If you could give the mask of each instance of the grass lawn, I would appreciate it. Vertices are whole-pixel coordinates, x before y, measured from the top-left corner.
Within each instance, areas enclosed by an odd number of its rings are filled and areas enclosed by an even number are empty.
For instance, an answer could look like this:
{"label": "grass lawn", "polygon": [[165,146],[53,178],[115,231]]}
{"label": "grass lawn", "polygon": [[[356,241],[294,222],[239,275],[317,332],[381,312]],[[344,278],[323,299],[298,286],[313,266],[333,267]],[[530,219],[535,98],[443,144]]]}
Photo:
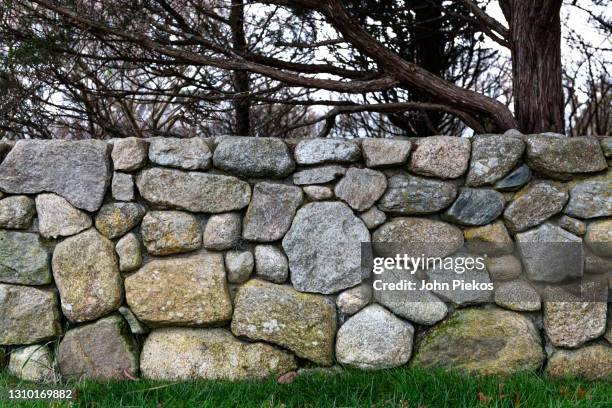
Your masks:
{"label": "grass lawn", "polygon": [[[470,377],[436,370],[424,371],[402,368],[375,372],[348,371],[331,376],[314,373],[298,377],[293,383],[281,385],[272,380],[255,382],[198,381],[186,383],[163,383],[146,381],[101,383],[93,382],[70,383],[69,386],[78,389],[79,401],[75,406],[84,407],[157,407],[161,408],[180,407],[399,407],[534,407],[612,407],[612,383],[597,382],[593,383],[576,380],[550,380],[534,374],[523,374],[508,378],[480,377]],[[33,386],[4,374],[0,374],[0,389]],[[3,399],[0,403],[2,408],[11,406],[48,407],[52,404],[43,402],[14,404]],[[55,407],[65,406],[55,403]]]}

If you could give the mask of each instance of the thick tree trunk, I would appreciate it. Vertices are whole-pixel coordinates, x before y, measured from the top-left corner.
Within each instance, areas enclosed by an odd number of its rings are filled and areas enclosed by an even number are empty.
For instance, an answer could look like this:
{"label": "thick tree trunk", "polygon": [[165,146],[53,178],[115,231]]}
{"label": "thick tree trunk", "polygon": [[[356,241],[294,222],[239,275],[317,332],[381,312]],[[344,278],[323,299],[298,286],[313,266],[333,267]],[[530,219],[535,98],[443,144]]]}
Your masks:
{"label": "thick tree trunk", "polygon": [[509,24],[513,72],[513,91],[515,114],[519,124],[519,130],[525,133],[554,132],[564,133],[564,101],[562,83],[560,8],[563,0],[542,0],[534,1],[512,0],[500,0],[500,4]]}
{"label": "thick tree trunk", "polygon": [[[234,70],[232,73],[235,93],[237,94],[234,100],[235,128],[234,131],[236,135],[248,136],[251,134],[250,117],[251,102],[249,97],[250,85],[249,75],[247,71],[241,70]],[[232,0],[229,20],[231,28],[233,45],[234,51],[240,55],[246,53],[247,47],[244,29],[244,5],[243,0]]]}

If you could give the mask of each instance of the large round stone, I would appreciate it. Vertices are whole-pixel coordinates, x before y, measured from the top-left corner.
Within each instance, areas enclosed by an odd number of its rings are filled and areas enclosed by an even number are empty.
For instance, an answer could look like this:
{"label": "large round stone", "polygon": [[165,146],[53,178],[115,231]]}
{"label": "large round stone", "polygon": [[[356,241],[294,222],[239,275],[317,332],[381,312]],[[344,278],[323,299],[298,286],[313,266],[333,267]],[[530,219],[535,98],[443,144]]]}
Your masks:
{"label": "large round stone", "polygon": [[231,324],[231,330],[237,336],[245,336],[254,340],[261,340],[280,345],[292,351],[298,356],[322,365],[331,365],[333,361],[333,353],[334,339],[336,332],[336,307],[330,299],[324,296],[312,294],[304,294],[296,291],[290,286],[275,284],[255,279],[241,286],[238,290],[235,300],[235,309]]}
{"label": "large round stone", "polygon": [[264,343],[248,343],[239,340],[223,329],[190,329],[168,328],[153,331],[146,339],[141,355],[141,369],[143,377],[154,380],[194,380],[198,379],[215,380],[247,380],[260,379],[292,371],[297,368],[296,360],[291,354]]}
{"label": "large round stone", "polygon": [[137,225],[141,220],[145,213],[145,208],[141,205],[136,203],[122,202],[117,202],[103,205],[96,216],[95,223],[97,229],[108,238],[114,238],[122,236]]}
{"label": "large round stone", "polygon": [[35,211],[34,201],[30,198],[26,196],[10,196],[0,200],[0,228],[15,229],[27,229],[31,226]]}
{"label": "large round stone", "polygon": [[341,364],[356,367],[362,369],[382,369],[400,366],[408,362],[411,355],[414,329],[411,324],[400,319],[379,305],[370,305],[346,321],[338,331],[336,343],[336,357]]}
{"label": "large round stone", "polygon": [[178,211],[150,211],[144,217],[141,226],[141,231],[145,247],[150,254],[155,255],[166,255],[189,252],[199,249],[202,245],[202,234],[200,225],[198,221],[192,214]]}
{"label": "large round stone", "polygon": [[604,344],[594,344],[575,350],[556,350],[549,358],[546,369],[546,374],[552,377],[559,378],[567,377],[576,378],[583,378],[591,381],[600,380],[609,380],[612,376],[612,347]]}
{"label": "large round stone", "polygon": [[56,285],[60,294],[62,309],[68,319],[75,322],[81,322],[93,320],[105,315],[117,309],[121,304],[123,292],[122,281],[118,266],[118,262],[113,243],[94,229],[90,229],[65,240],[57,245],[53,254],[52,267]]}
{"label": "large round stone", "polygon": [[558,347],[575,348],[580,346],[590,340],[598,338],[605,333],[606,325],[607,304],[602,302],[582,302],[577,299],[573,301],[544,301],[544,328],[547,335],[553,345]]}
{"label": "large round stone", "polygon": [[476,226],[488,224],[497,218],[503,211],[505,202],[501,193],[491,189],[482,189],[462,188],[459,195],[452,205],[441,217],[445,220],[451,222],[469,226]]}
{"label": "large round stone", "polygon": [[221,213],[241,209],[250,203],[251,191],[249,184],[234,177],[221,175],[196,172],[187,172],[171,169],[151,168],[142,171],[136,178],[136,183],[141,196],[147,201],[160,207],[184,209],[192,212]]}
{"label": "large round stone", "polygon": [[212,154],[209,147],[203,138],[198,137],[188,138],[176,138],[161,137],[157,138],[153,138],[149,140],[150,145],[148,154],[150,161],[161,166],[172,167],[189,170],[204,170],[211,167],[211,160]]}
{"label": "large round stone", "polygon": [[457,188],[453,183],[415,176],[405,173],[400,173],[389,178],[387,190],[380,200],[378,206],[382,210],[394,214],[401,214],[405,215],[416,214],[426,214],[438,212],[449,206],[453,201],[457,195]]}
{"label": "large round stone", "polygon": [[242,235],[244,239],[261,242],[269,242],[281,239],[285,234],[289,228],[296,211],[302,202],[303,198],[302,190],[298,187],[266,182],[262,182],[255,185],[252,199],[244,218]]}
{"label": "large round stone", "polygon": [[46,238],[55,238],[73,235],[91,227],[92,223],[91,217],[86,213],[72,206],[66,199],[54,194],[38,194],[35,200],[38,218],[39,233]]}
{"label": "large round stone", "polygon": [[65,335],[59,346],[58,361],[61,374],[71,379],[124,380],[138,375],[138,347],[131,335],[129,326],[121,316],[113,315],[92,323],[69,330]]}
{"label": "large round stone", "polygon": [[262,177],[280,178],[288,176],[295,169],[295,164],[284,141],[277,138],[230,137],[229,137],[222,139],[216,148],[214,153],[213,160],[215,167],[236,175],[244,177],[253,177],[258,178]]}
{"label": "large round stone", "polygon": [[356,285],[361,282],[362,277],[361,268],[361,242],[370,242],[370,235],[367,228],[360,219],[356,217],[348,206],[339,202],[319,202],[306,205],[297,212],[292,225],[283,240],[283,247],[288,257],[292,283],[295,288],[300,291],[330,294]]}
{"label": "large round stone", "polygon": [[531,321],[518,313],[496,309],[463,309],[457,311],[449,318],[430,330],[419,344],[412,362],[415,366],[426,367],[440,366],[485,375],[507,375],[522,371],[535,371],[541,367],[545,359],[539,333]]}
{"label": "large round stone", "polygon": [[295,157],[298,164],[306,165],[339,162],[353,162],[358,161],[361,156],[361,152],[358,145],[353,141],[342,139],[327,139],[318,138],[314,139],[306,139],[299,142],[295,150]]}
{"label": "large round stone", "polygon": [[363,139],[361,145],[365,162],[368,167],[378,167],[400,165],[404,164],[407,162],[411,149],[412,143],[407,140],[382,138],[369,138],[367,139]]}
{"label": "large round stone", "polygon": [[444,257],[451,254],[460,248],[464,242],[463,234],[459,228],[444,222],[422,218],[405,218],[396,218],[384,224],[373,233],[372,240],[375,252],[381,256],[393,256],[398,253],[411,254],[415,256],[423,256]]}
{"label": "large round stone", "polygon": [[364,211],[371,207],[382,195],[385,191],[387,186],[387,181],[385,176],[380,172],[374,170],[366,169],[350,168],[342,179],[336,184],[335,191],[336,196],[347,203],[354,209],[358,211]]}
{"label": "large round stone", "polygon": [[45,345],[32,345],[26,347],[18,348],[11,351],[8,367],[8,372],[12,375],[23,380],[37,382],[53,382],[57,377],[50,354],[49,346]]}
{"label": "large round stone", "polygon": [[568,199],[568,194],[565,187],[557,183],[538,181],[530,184],[516,193],[504,212],[504,218],[509,228],[514,232],[519,232],[540,224],[552,216],[560,212],[563,208]]}
{"label": "large round stone", "polygon": [[481,135],[474,137],[472,144],[472,151],[470,164],[466,180],[466,185],[474,187],[493,184],[508,174],[516,165],[520,159],[524,151],[525,145],[522,139],[518,137],[509,137],[505,135]]}
{"label": "large round stone", "polygon": [[17,345],[30,344],[51,339],[61,334],[60,316],[57,295],[53,292],[26,286],[0,284],[0,345]]}
{"label": "large round stone", "polygon": [[410,159],[409,168],[414,173],[445,179],[450,179],[459,177],[464,174],[467,169],[470,156],[471,147],[470,140],[466,138],[446,136],[431,136],[419,140],[416,144],[416,149],[413,151]]}
{"label": "large round stone", "polygon": [[594,172],[606,169],[607,164],[599,143],[597,139],[592,137],[556,137],[541,135],[531,135],[525,138],[526,144],[526,160],[528,165],[534,170],[550,177],[561,179],[566,179],[573,174]]}
{"label": "large round stone", "polygon": [[580,278],[583,274],[583,255],[582,240],[578,237],[561,228],[546,222],[539,227],[516,235],[516,243],[527,277],[532,280],[542,282],[559,282],[571,278]]}
{"label": "large round stone", "polygon": [[24,232],[0,230],[0,282],[28,285],[43,285],[51,283],[51,272],[49,266],[49,255],[46,249],[43,247],[37,234]]}
{"label": "large round stone", "polygon": [[108,146],[106,142],[97,140],[19,140],[1,163],[0,168],[0,191],[16,194],[29,194],[43,192],[53,192],[65,198],[75,207],[89,211],[96,211],[102,203],[111,175],[108,157]]}
{"label": "large round stone", "polygon": [[222,254],[207,253],[173,259],[156,260],[146,264],[135,273],[125,279],[126,299],[133,313],[142,321],[151,326],[199,326],[219,324],[230,320],[232,313],[232,306],[227,285]]}
{"label": "large round stone", "polygon": [[606,257],[612,257],[612,219],[593,222],[588,225],[587,231],[585,237],[585,242],[591,250],[593,252],[598,255]]}
{"label": "large round stone", "polygon": [[587,219],[599,217],[607,217],[612,216],[612,170],[608,170],[607,172],[601,175],[570,183],[570,198],[564,210],[565,213],[579,218],[583,218]]}

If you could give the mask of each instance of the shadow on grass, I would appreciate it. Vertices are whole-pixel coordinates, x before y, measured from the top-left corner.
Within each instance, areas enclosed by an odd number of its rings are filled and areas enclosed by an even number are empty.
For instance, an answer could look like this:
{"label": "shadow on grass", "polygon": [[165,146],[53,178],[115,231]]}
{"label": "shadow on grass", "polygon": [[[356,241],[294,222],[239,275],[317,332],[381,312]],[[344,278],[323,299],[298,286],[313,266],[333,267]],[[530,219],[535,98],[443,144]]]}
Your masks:
{"label": "shadow on grass", "polygon": [[[315,373],[299,376],[293,383],[281,385],[272,380],[250,382],[200,381],[168,383],[147,381],[101,382],[86,381],[67,384],[78,391],[79,401],[72,406],[105,408],[130,407],[188,408],[193,407],[397,407],[405,408],[438,407],[582,407],[596,408],[612,406],[612,382],[589,382],[572,379],[554,380],[535,374],[526,373],[504,378],[470,376],[438,370],[425,370],[408,368],[371,372],[349,370],[333,375]],[[36,387],[35,384],[22,382],[6,375],[0,375],[0,388]],[[0,407],[24,406],[31,407],[50,407],[50,403],[41,402],[16,404],[0,400]]]}

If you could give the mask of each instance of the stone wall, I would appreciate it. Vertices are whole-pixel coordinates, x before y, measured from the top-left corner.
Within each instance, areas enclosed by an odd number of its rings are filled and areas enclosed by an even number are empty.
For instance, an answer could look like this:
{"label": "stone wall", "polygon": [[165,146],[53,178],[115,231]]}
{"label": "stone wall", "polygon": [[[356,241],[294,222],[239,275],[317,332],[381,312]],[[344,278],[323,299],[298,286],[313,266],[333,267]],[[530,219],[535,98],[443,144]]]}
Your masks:
{"label": "stone wall", "polygon": [[[555,283],[560,277],[500,249],[510,243],[559,242],[584,243],[586,257],[579,274],[607,285],[612,266],[612,138],[568,138],[546,135],[524,136],[512,130],[504,135],[482,135],[471,139],[440,136],[415,141],[394,139],[287,141],[263,138],[124,139],[109,141],[0,141],[0,356],[10,372],[23,378],[51,381],[61,377],[181,379],[204,378],[260,378],[314,366],[340,365],[376,369],[406,365],[438,365],[491,375],[543,369],[550,375],[601,378],[612,374],[612,330],[606,302],[545,302],[523,277]],[[494,295],[457,299],[430,292],[420,293],[423,298],[393,297],[372,290],[372,274],[361,267],[361,244],[372,242],[445,243],[454,247],[485,242],[498,248],[488,260],[485,279],[495,282]],[[527,294],[530,301],[511,301],[511,293]]]}

